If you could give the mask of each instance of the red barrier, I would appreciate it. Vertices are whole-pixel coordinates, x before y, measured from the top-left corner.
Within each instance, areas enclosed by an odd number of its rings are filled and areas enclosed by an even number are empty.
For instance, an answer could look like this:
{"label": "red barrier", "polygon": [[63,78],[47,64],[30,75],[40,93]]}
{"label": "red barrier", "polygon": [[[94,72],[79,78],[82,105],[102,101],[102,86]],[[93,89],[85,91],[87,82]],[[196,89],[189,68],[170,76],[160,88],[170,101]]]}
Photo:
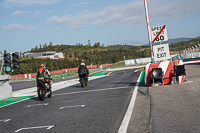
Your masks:
{"label": "red barrier", "polygon": [[[164,84],[171,84],[172,78],[171,74],[170,73],[171,70],[174,70],[174,65],[175,65],[174,61],[166,61],[164,62],[154,63],[150,63],[145,66],[145,82],[146,86],[151,86],[150,79],[151,79],[150,72],[151,72],[153,68],[162,68],[162,71],[164,71],[164,76],[163,78]],[[181,65],[184,63],[180,60],[178,60],[177,62],[178,64],[176,65]]]}
{"label": "red barrier", "polygon": [[[77,68],[69,68],[67,69],[63,69],[59,70],[50,71],[50,74],[53,75],[57,74],[66,73],[66,70],[68,71],[67,72],[72,71],[76,71],[79,69]],[[13,80],[18,79],[26,78],[25,76],[26,74],[20,74],[18,75],[11,75],[11,78],[12,80],[15,79]],[[89,69],[99,67],[99,65],[92,65],[90,66],[85,66]],[[28,75],[27,73],[27,79],[28,78],[30,74],[33,79],[35,76],[36,78],[36,73],[29,73]],[[102,64],[102,67],[112,65],[110,64]]]}

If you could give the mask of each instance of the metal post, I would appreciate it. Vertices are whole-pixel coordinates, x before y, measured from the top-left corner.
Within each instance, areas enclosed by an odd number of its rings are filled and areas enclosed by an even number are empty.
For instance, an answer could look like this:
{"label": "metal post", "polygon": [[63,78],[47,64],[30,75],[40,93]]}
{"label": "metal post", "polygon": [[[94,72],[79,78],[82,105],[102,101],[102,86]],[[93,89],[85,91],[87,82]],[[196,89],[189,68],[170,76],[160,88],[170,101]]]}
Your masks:
{"label": "metal post", "polygon": [[[4,63],[4,59],[3,57],[1,68],[0,75],[2,75],[2,71]],[[2,58],[4,54],[0,51],[0,53],[2,56]]]}
{"label": "metal post", "polygon": [[199,46],[195,45],[196,48],[195,57],[199,57],[197,55],[198,50],[197,52],[197,47]]}
{"label": "metal post", "polygon": [[193,51],[193,55],[192,58],[194,58],[195,54],[195,49],[196,48],[192,47]]}
{"label": "metal post", "polygon": [[183,58],[185,58],[185,50],[183,50]]}
{"label": "metal post", "polygon": [[185,49],[185,58],[187,58],[187,49]]}
{"label": "metal post", "polygon": [[192,48],[190,48],[190,58],[192,58]]}
{"label": "metal post", "polygon": [[144,0],[145,11],[146,17],[147,26],[148,32],[149,42],[151,54],[151,60],[153,64],[154,62],[154,57],[153,53],[152,40],[151,32],[150,23],[148,9],[147,0]]}
{"label": "metal post", "polygon": [[2,71],[4,63],[4,59],[3,58],[1,68],[0,75],[2,75]]}

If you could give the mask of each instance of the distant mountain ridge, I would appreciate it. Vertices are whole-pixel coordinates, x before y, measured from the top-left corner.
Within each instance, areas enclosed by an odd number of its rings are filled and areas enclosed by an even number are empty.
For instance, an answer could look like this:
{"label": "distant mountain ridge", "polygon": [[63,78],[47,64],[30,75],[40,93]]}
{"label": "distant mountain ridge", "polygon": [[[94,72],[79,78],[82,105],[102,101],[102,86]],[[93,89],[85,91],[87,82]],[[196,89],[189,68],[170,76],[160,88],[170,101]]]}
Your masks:
{"label": "distant mountain ridge", "polygon": [[[194,39],[194,38],[188,38],[183,37],[179,38],[169,39],[168,41],[164,42],[162,42],[162,44],[167,43],[169,43],[169,45],[173,44],[184,41],[188,41]],[[145,44],[141,46],[149,46],[149,43]],[[196,37],[195,38],[200,38],[200,36]],[[158,44],[160,43],[156,43],[154,44]]]}
{"label": "distant mountain ridge", "polygon": [[171,46],[172,42],[173,44],[184,41],[188,41],[194,38],[189,38],[181,37],[183,38],[179,38],[169,39],[168,42]]}
{"label": "distant mountain ridge", "polygon": [[199,36],[195,38],[200,38],[200,36]]}

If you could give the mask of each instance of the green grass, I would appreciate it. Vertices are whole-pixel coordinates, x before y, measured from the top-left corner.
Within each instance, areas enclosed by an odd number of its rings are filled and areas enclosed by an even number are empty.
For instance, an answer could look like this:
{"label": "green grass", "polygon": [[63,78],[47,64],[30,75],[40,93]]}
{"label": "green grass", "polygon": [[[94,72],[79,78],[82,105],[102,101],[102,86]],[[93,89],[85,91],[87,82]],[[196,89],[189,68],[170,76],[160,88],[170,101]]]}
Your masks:
{"label": "green grass", "polygon": [[37,95],[31,95],[33,96],[28,96],[16,97],[12,97],[1,100],[0,101],[0,107],[1,107],[11,104],[18,102],[23,100],[28,99],[32,97],[35,97]]}
{"label": "green grass", "polygon": [[92,75],[90,76],[102,76],[108,73],[108,72],[112,72],[110,71],[106,71],[104,72],[99,72]]}
{"label": "green grass", "polygon": [[143,86],[145,85],[145,71],[142,71],[142,74],[140,78],[140,84],[138,85]]}

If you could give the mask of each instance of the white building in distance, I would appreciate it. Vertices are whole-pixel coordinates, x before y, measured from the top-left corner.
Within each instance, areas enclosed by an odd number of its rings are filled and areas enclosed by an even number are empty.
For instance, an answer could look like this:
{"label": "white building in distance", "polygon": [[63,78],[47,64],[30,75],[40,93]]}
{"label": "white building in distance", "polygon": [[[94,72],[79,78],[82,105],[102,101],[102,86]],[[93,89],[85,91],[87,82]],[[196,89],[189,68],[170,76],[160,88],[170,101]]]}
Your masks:
{"label": "white building in distance", "polygon": [[48,58],[53,59],[57,59],[64,58],[64,56],[62,52],[58,53],[57,53],[54,51],[49,51],[45,52],[36,52],[38,53],[34,52],[29,52],[24,54],[24,55],[29,57],[29,58],[33,57],[34,58],[39,58],[44,59]]}

